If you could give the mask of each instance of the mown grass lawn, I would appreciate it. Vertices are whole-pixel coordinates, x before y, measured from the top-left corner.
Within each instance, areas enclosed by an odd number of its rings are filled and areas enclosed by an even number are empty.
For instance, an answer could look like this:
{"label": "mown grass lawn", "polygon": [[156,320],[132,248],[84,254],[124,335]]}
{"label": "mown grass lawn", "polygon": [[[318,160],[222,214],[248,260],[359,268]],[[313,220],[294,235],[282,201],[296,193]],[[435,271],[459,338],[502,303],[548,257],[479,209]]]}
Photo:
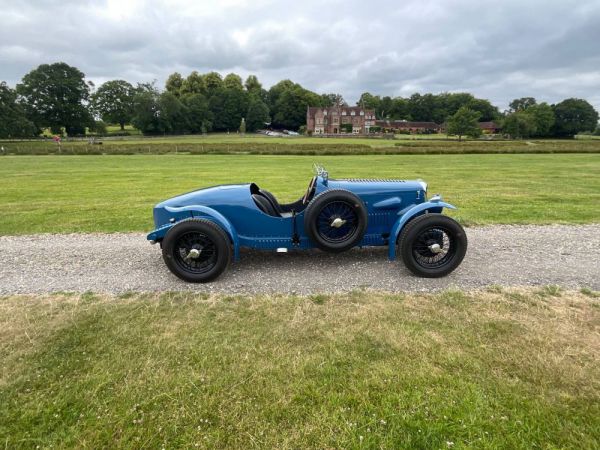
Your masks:
{"label": "mown grass lawn", "polygon": [[191,293],[134,294],[112,297],[91,294],[0,297],[0,441],[5,448],[384,448],[501,448],[520,449],[543,448],[595,449],[600,438],[600,305],[597,292],[574,293],[550,287],[536,291],[491,289],[487,292],[450,291],[434,295],[397,295],[360,292],[334,296],[290,297],[233,297],[200,295]]}
{"label": "mown grass lawn", "polygon": [[152,230],[151,211],[154,204],[168,197],[198,188],[217,184],[253,181],[273,192],[283,201],[295,200],[303,193],[312,174],[312,164],[319,161],[328,168],[332,177],[421,178],[429,182],[429,193],[442,193],[445,199],[461,208],[452,214],[465,224],[517,223],[587,223],[600,221],[600,154],[518,155],[379,155],[334,157],[247,155],[142,155],[118,156],[6,156],[0,158],[0,234],[21,234],[43,232],[100,232]]}

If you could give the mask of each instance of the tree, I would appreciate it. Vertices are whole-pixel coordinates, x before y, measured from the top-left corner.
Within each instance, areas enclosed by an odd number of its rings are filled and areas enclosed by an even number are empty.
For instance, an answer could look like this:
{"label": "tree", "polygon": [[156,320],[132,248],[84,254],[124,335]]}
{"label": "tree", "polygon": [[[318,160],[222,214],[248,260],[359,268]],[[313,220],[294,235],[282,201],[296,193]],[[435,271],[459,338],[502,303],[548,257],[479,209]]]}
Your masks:
{"label": "tree", "polygon": [[170,92],[177,96],[179,96],[181,93],[184,80],[180,73],[176,72],[170,75],[167,79],[165,86],[166,91]]}
{"label": "tree", "polygon": [[209,108],[208,101],[202,94],[189,94],[183,96],[181,100],[187,111],[187,122],[188,130],[192,133],[206,132],[212,130],[213,116]]}
{"label": "tree", "polygon": [[450,135],[456,135],[459,137],[459,141],[462,140],[462,136],[477,137],[481,136],[481,130],[478,121],[481,114],[468,108],[467,106],[463,106],[452,116],[448,119],[447,128],[447,133]]}
{"label": "tree", "polygon": [[219,89],[223,88],[223,82],[222,78],[220,74],[216,72],[209,72],[203,76],[204,83],[207,97],[210,97],[216,93]]}
{"label": "tree", "polygon": [[393,108],[393,102],[392,98],[388,96],[383,96],[381,100],[379,107],[379,111],[376,110],[376,116],[377,114],[381,119],[389,117]]}
{"label": "tree", "polygon": [[163,122],[161,120],[161,113],[159,103],[159,92],[155,89],[145,89],[139,91],[134,97],[134,106],[133,111],[132,124],[144,134],[156,134],[164,132]]}
{"label": "tree", "polygon": [[535,134],[537,129],[536,126],[536,121],[534,115],[529,113],[529,111],[522,110],[509,115],[504,119],[503,128],[502,126],[503,133],[508,134],[512,139],[527,138]]}
{"label": "tree", "polygon": [[274,107],[273,119],[273,123],[280,127],[295,130],[306,123],[306,112],[308,106],[320,106],[321,97],[313,92],[307,90],[296,84],[292,89],[286,90],[280,95]]}
{"label": "tree", "polygon": [[264,128],[266,123],[268,123],[271,121],[269,115],[269,108],[265,103],[258,99],[253,99],[250,104],[250,105],[246,114],[246,126],[248,131],[253,132],[260,129]]}
{"label": "tree", "polygon": [[[290,90],[299,85],[297,85],[290,80],[285,79],[279,82],[272,86],[269,90],[267,94],[267,103],[271,112],[274,113],[279,98],[285,91]],[[314,104],[310,106],[315,106]]]}
{"label": "tree", "polygon": [[85,76],[80,70],[65,63],[55,63],[53,64],[42,64],[24,76],[21,83],[17,85],[17,93],[22,99],[28,118],[39,128],[50,127],[53,132],[60,133],[63,126],[69,134],[79,134],[85,132],[85,128],[93,121],[85,103],[89,97],[89,87],[85,80]]}
{"label": "tree", "polygon": [[364,92],[360,97],[356,104],[361,107],[374,110],[377,118],[382,119],[390,117],[398,105],[394,101],[391,97],[385,95],[382,99],[379,95],[375,96],[368,92]]}
{"label": "tree", "polygon": [[555,116],[555,123],[553,129],[555,136],[572,136],[584,131],[590,131],[595,130],[598,124],[598,113],[591,104],[581,99],[571,98],[562,101],[553,107]]}
{"label": "tree", "polygon": [[133,98],[135,94],[135,89],[131,84],[123,80],[114,80],[103,83],[92,96],[92,109],[101,116],[103,121],[110,123],[118,123],[123,131],[126,124],[130,122],[133,114]]}
{"label": "tree", "polygon": [[182,95],[187,94],[206,94],[206,89],[205,78],[200,74],[196,71],[192,71],[188,77],[184,80],[183,80],[180,91]]}
{"label": "tree", "polygon": [[409,98],[408,107],[411,118],[416,121],[433,121],[435,111],[438,105],[437,104],[436,97],[432,94],[427,94],[423,95],[416,93]]}
{"label": "tree", "polygon": [[437,96],[438,108],[445,110],[446,114],[442,120],[443,121],[446,117],[454,115],[461,107],[466,106],[471,107],[472,103],[476,100],[472,94],[468,93],[461,92],[455,93],[449,93],[445,92],[447,93],[442,93]]}
{"label": "tree", "polygon": [[278,127],[296,130],[306,122],[306,111],[308,106],[324,106],[323,97],[302,87],[302,86],[289,80],[284,80],[271,87],[267,95],[268,105],[272,118],[272,123]]}
{"label": "tree", "polygon": [[375,96],[368,92],[363,92],[360,97],[356,104],[358,106],[368,109],[375,110],[376,117],[380,117],[378,113],[380,109],[381,102],[381,98],[379,96]]}
{"label": "tree", "polygon": [[35,126],[26,116],[23,107],[17,101],[17,93],[4,82],[0,82],[0,138],[12,138],[31,137],[39,134],[39,130]]}
{"label": "tree", "polygon": [[254,75],[249,75],[246,80],[244,84],[246,90],[250,93],[260,94],[262,90],[262,85],[259,81],[257,77]]}
{"label": "tree", "polygon": [[244,88],[241,77],[238,75],[234,73],[229,73],[231,74],[226,75],[224,79],[223,80],[223,86],[228,89],[236,89],[243,90]]}
{"label": "tree", "polygon": [[158,105],[159,115],[159,122],[163,133],[181,134],[188,130],[188,116],[186,108],[178,98],[172,92],[163,92],[159,97]]}
{"label": "tree", "polygon": [[509,105],[510,111],[514,112],[523,111],[536,104],[536,99],[532,97],[522,97],[524,98],[514,99]]}
{"label": "tree", "polygon": [[497,120],[500,116],[500,114],[497,107],[493,106],[489,101],[485,99],[481,99],[473,98],[467,105],[471,110],[478,111],[481,115],[479,119],[481,121],[488,121]]}
{"label": "tree", "polygon": [[335,106],[335,107],[348,106],[346,102],[341,94],[330,93],[330,94],[321,94],[322,102],[322,106],[330,107]]}
{"label": "tree", "polygon": [[395,97],[392,101],[390,112],[390,116],[394,119],[399,119],[410,120],[410,116],[408,106],[408,100],[401,97]]}
{"label": "tree", "polygon": [[245,91],[237,89],[229,89],[221,88],[215,92],[209,101],[209,106],[214,118],[213,126],[215,130],[222,131],[230,131],[238,129],[242,118],[245,114],[248,108],[248,95]]}
{"label": "tree", "polygon": [[549,136],[552,128],[555,122],[555,117],[554,112],[551,106],[544,102],[530,106],[524,111],[524,112],[532,116],[535,124],[535,131],[531,135],[538,136]]}

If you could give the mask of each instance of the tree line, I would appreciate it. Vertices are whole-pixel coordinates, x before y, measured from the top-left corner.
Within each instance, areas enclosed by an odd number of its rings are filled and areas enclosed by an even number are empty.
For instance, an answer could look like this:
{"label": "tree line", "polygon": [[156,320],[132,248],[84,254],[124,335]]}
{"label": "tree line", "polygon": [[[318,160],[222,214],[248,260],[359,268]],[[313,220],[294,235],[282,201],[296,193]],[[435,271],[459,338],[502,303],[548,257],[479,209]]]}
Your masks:
{"label": "tree line", "polygon": [[[176,72],[169,76],[162,90],[154,82],[132,84],[124,80],[110,80],[96,88],[79,69],[64,63],[41,64],[24,76],[14,89],[0,81],[0,138],[34,137],[48,127],[54,134],[83,135],[88,131],[106,132],[106,123],[119,124],[122,130],[130,123],[145,134],[177,134],[234,131],[256,131],[269,125],[277,129],[300,130],[305,124],[307,106],[341,106],[347,104],[340,93],[317,94],[289,80],[280,81],[266,90],[254,74],[244,80],[233,72],[223,77],[218,72],[200,73],[193,71],[185,77]],[[586,100],[567,99],[555,105],[537,102],[531,97],[516,99],[510,104],[510,109],[502,113],[486,99],[481,99],[467,93],[415,94],[407,98],[374,95],[366,91],[359,98],[356,105],[375,110],[376,118],[446,123],[449,134],[476,136],[481,132],[478,121],[496,121],[505,134],[515,138],[528,137],[567,136],[597,129],[598,114]]]}

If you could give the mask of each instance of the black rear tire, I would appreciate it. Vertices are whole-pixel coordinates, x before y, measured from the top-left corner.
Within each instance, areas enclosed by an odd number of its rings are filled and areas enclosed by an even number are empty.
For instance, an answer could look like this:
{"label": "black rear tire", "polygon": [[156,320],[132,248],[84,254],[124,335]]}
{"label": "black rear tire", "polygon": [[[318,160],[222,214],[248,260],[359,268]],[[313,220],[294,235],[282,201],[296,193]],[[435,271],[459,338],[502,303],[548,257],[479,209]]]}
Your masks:
{"label": "black rear tire", "polygon": [[333,189],[324,192],[315,197],[309,204],[306,209],[304,222],[305,232],[316,246],[324,251],[338,253],[349,249],[360,243],[363,238],[367,225],[367,213],[365,205],[359,197],[348,191],[341,189]]}
{"label": "black rear tire", "polygon": [[405,265],[412,272],[420,277],[434,278],[446,276],[458,267],[462,261],[467,251],[467,238],[463,227],[450,217],[440,214],[424,214],[410,221],[403,229],[399,239],[399,248]]}
{"label": "black rear tire", "polygon": [[228,237],[222,229],[213,222],[203,219],[186,219],[178,223],[169,230],[162,243],[162,254],[166,265],[174,275],[187,282],[202,283],[211,281],[218,277],[227,267],[231,258],[231,245]]}

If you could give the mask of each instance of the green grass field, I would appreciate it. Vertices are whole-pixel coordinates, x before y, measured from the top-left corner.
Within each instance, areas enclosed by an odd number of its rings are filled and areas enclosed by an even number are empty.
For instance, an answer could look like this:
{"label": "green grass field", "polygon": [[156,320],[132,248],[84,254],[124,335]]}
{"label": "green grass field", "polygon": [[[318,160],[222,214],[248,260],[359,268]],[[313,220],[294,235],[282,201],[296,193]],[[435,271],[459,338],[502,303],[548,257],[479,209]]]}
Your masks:
{"label": "green grass field", "polygon": [[198,156],[180,155],[0,157],[0,208],[2,215],[0,234],[22,234],[42,232],[94,232],[139,231],[152,229],[151,208],[161,200],[196,188],[226,183],[253,181],[276,194],[283,201],[295,200],[302,195],[311,176],[313,162],[319,162],[329,169],[331,177],[387,177],[411,179],[421,178],[429,182],[430,193],[442,193],[446,200],[461,208],[453,215],[466,224],[517,223],[587,223],[600,221],[600,154],[578,155],[461,155],[316,157],[294,156],[213,155]]}
{"label": "green grass field", "polygon": [[594,292],[574,293],[550,287],[536,291],[501,290],[470,293],[450,291],[435,295],[397,295],[356,292],[345,295],[301,297],[210,297],[185,293],[124,295],[119,298],[89,294],[0,298],[0,440],[3,448],[306,448],[417,448],[428,449],[501,448],[520,449],[597,448],[600,432],[599,300]]}

